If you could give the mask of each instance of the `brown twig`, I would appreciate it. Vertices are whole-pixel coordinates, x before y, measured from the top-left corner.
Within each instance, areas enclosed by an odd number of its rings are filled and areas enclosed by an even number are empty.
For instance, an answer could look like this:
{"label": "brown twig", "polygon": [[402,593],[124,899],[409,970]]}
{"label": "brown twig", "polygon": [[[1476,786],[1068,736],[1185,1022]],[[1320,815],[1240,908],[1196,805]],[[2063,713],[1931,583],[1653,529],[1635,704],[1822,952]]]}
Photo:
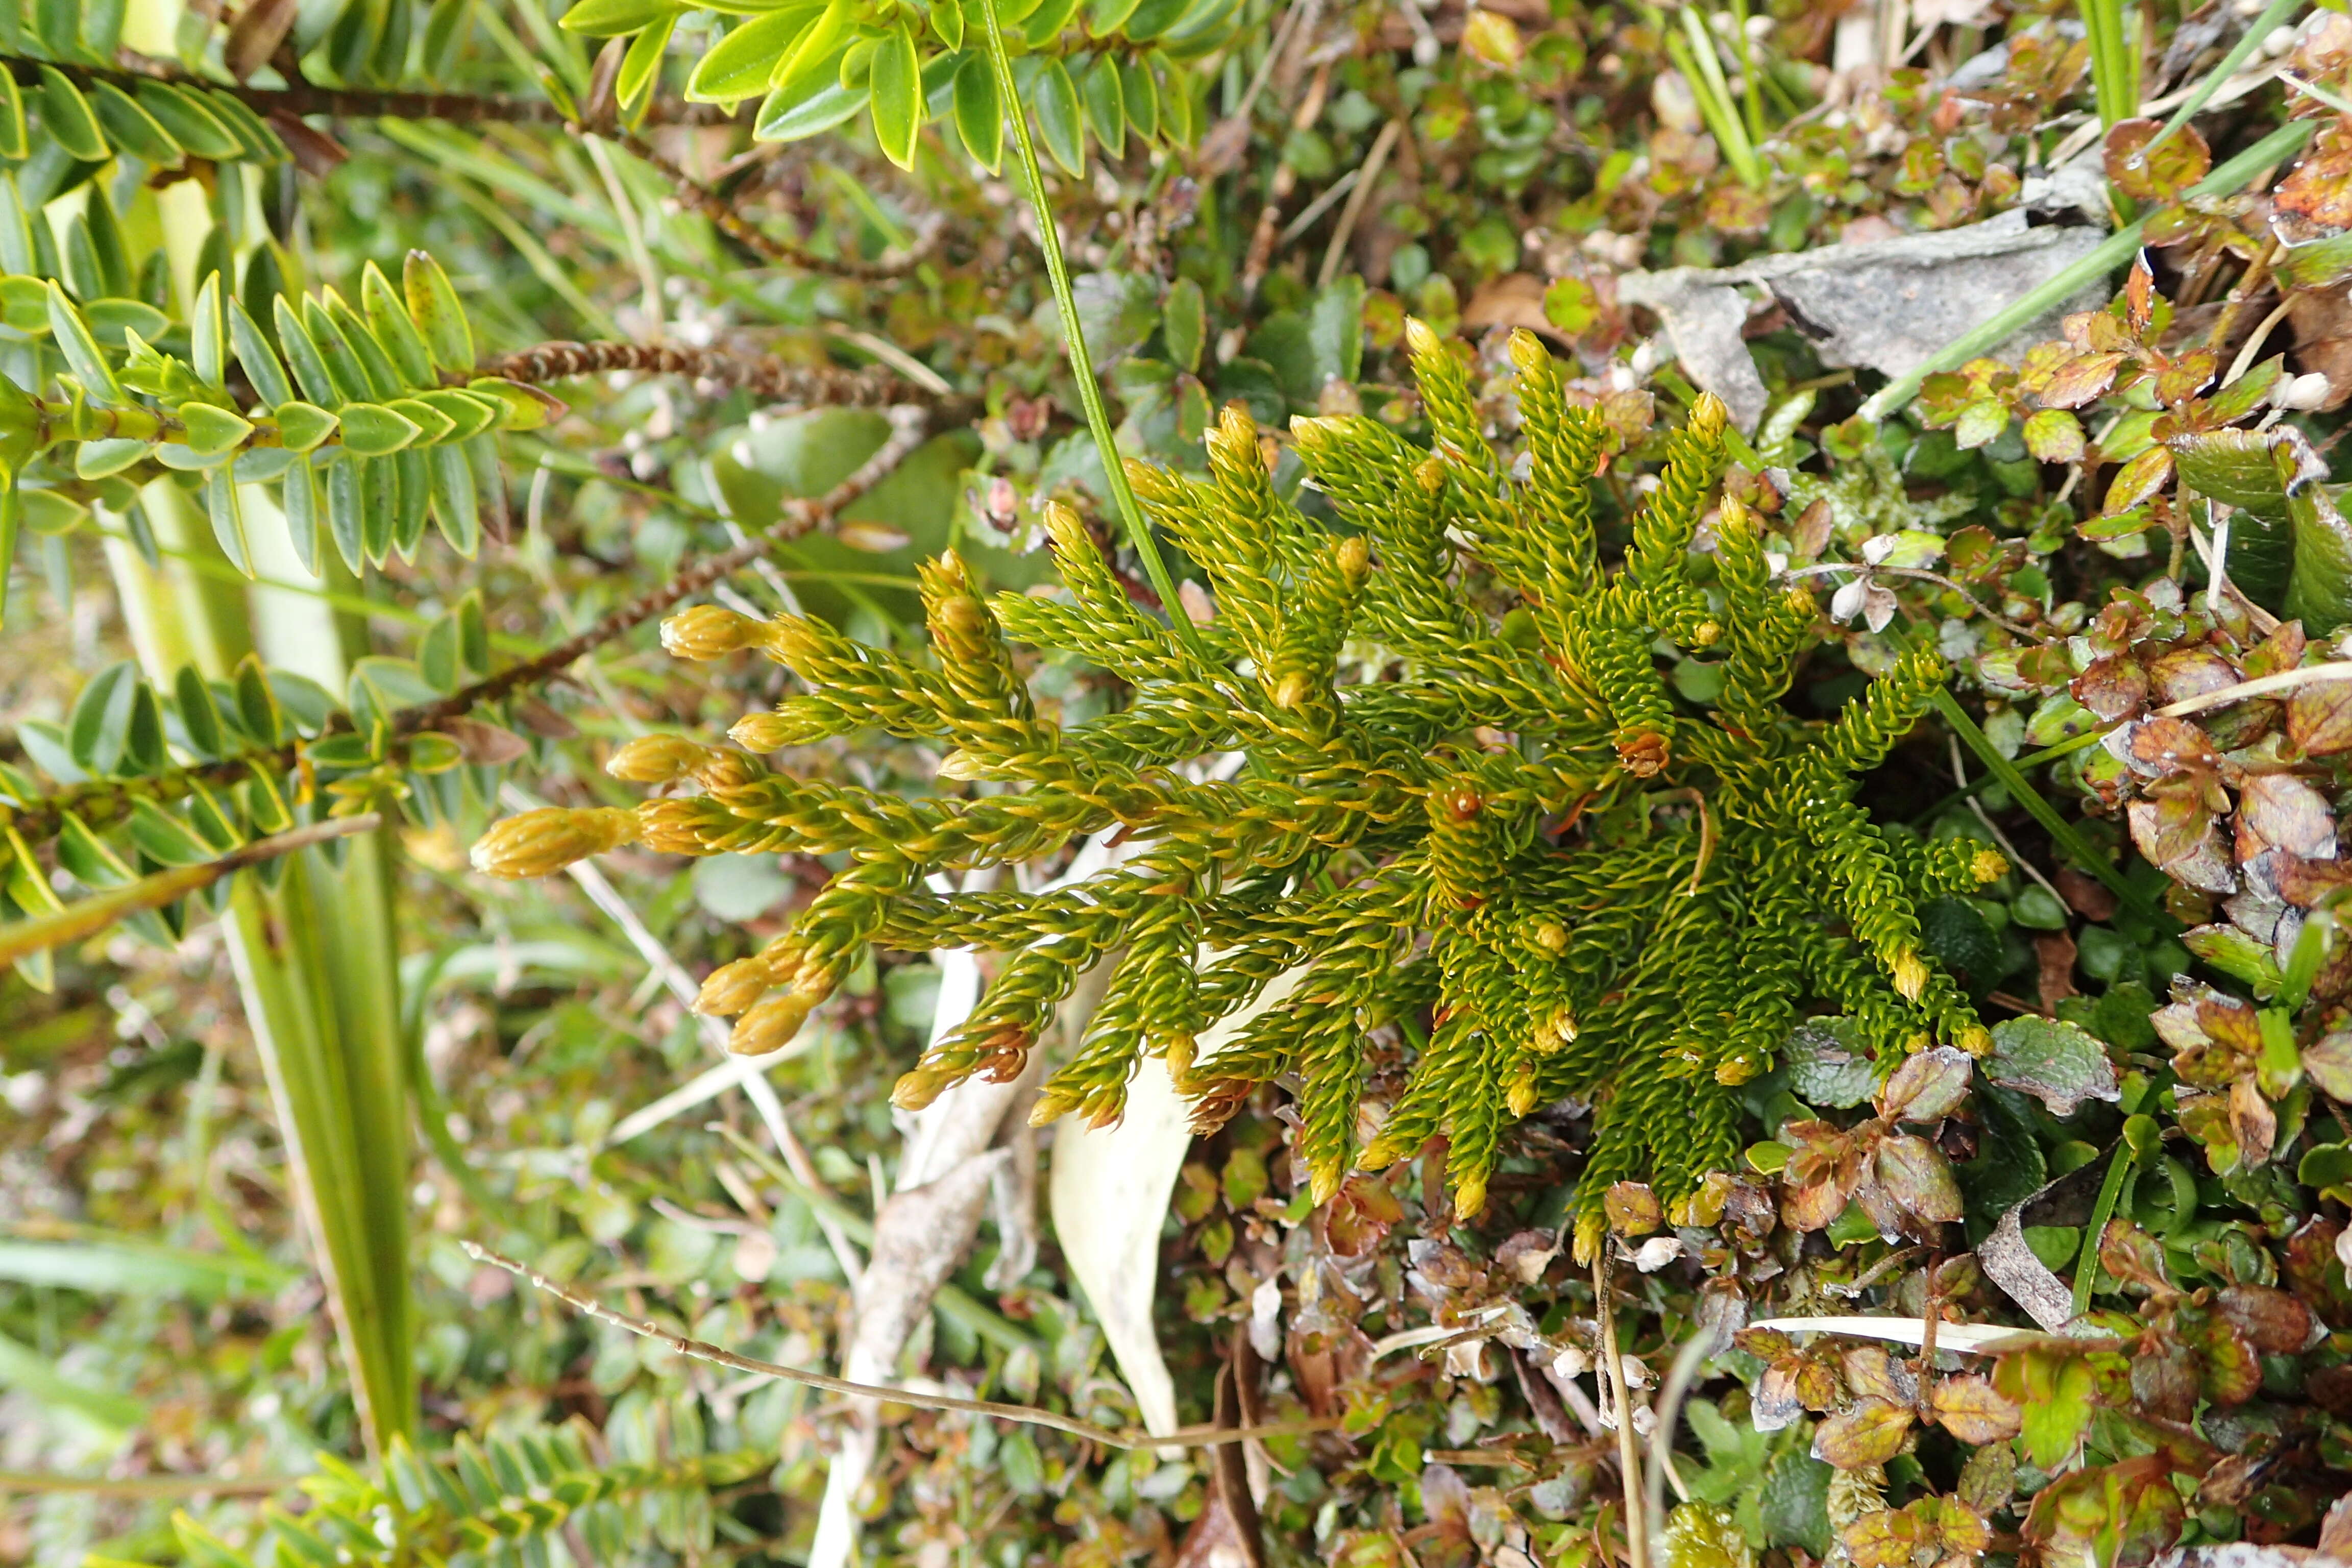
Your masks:
{"label": "brown twig", "polygon": [[1376,137],[1367,155],[1355,187],[1350,191],[1326,249],[1317,279],[1318,289],[1328,288],[1335,281],[1353,233],[1382,173],[1387,159],[1405,128],[1402,118],[1387,121]]}
{"label": "brown twig", "polygon": [[[141,81],[160,81],[231,94],[264,117],[272,112],[342,119],[441,120],[457,123],[491,122],[562,124],[567,118],[557,105],[545,100],[425,92],[331,89],[300,82],[277,89],[211,80],[157,61],[135,71],[5,56],[0,59],[20,86],[37,86],[41,65],[51,64],[79,88],[103,81],[130,91]],[[645,122],[675,125],[714,125],[730,123],[734,117],[715,105],[658,100],[649,107]]]}
{"label": "brown twig", "polygon": [[913,269],[935,250],[941,230],[934,229],[912,248],[887,261],[868,262],[854,258],[828,258],[818,255],[799,243],[775,237],[738,212],[731,203],[676,163],[640,135],[573,123],[570,128],[575,135],[595,134],[614,141],[668,181],[680,205],[699,215],[744,248],[772,263],[860,280],[896,279]]}
{"label": "brown twig", "polygon": [[811,531],[872,489],[920,444],[926,424],[919,410],[905,410],[896,421],[892,435],[864,464],[823,497],[786,500],[777,521],[739,544],[688,564],[667,583],[620,605],[588,628],[532,658],[436,701],[404,710],[394,718],[393,730],[398,735],[412,734],[553,678],[577,659],[753,562],[774,543],[787,542]]}
{"label": "brown twig", "polygon": [[1129,1428],[1116,1430],[1040,1408],[937,1394],[845,1380],[742,1355],[676,1332],[649,1321],[630,1318],[521,1264],[467,1239],[460,1245],[470,1258],[516,1275],[586,1316],[667,1345],[681,1354],[736,1371],[797,1384],[840,1394],[921,1408],[975,1415],[1049,1428],[1109,1447],[1137,1450],[1172,1445],[1209,1448],[1255,1438],[1331,1430],[1339,1425],[1337,1418],[1314,1418],[1255,1427],[1207,1426],[1182,1427],[1163,1436]]}
{"label": "brown twig", "polygon": [[1643,1497],[1643,1471],[1633,1426],[1632,1406],[1617,1334],[1615,1313],[1609,1277],[1609,1239],[1604,1236],[1593,1261],[1592,1277],[1601,1335],[1603,1384],[1614,1405],[1630,1568],[1649,1568],[1649,1537]]}
{"label": "brown twig", "polygon": [[[822,497],[786,500],[778,521],[738,544],[688,564],[668,582],[621,605],[582,632],[539,655],[434,701],[402,710],[391,716],[392,739],[404,740],[553,679],[576,660],[750,563],[772,544],[795,539],[819,527],[873,488],[919,446],[927,423],[919,409],[897,410],[893,433],[865,464]],[[17,808],[0,803],[0,831],[21,835],[27,843],[55,836],[68,811],[96,828],[125,816],[142,797],[160,803],[184,798],[197,785],[227,785],[251,776],[252,769],[282,776],[296,765],[306,741],[293,740],[152,778],[96,782],[64,790]],[[332,716],[321,734],[341,732],[350,728],[347,715]]]}
{"label": "brown twig", "polygon": [[975,406],[975,400],[960,395],[942,395],[880,367],[849,368],[793,363],[772,355],[739,353],[718,348],[694,348],[622,342],[551,342],[478,363],[473,373],[536,385],[569,378],[623,372],[684,376],[698,382],[750,391],[766,402],[803,405],[866,407],[921,406],[951,419]]}
{"label": "brown twig", "polygon": [[103,890],[59,910],[0,926],[0,963],[11,963],[100,933],[131,916],[164,907],[249,867],[322,843],[374,829],[382,825],[381,816],[371,813],[347,817],[335,817],[245,844],[215,859],[169,868]]}

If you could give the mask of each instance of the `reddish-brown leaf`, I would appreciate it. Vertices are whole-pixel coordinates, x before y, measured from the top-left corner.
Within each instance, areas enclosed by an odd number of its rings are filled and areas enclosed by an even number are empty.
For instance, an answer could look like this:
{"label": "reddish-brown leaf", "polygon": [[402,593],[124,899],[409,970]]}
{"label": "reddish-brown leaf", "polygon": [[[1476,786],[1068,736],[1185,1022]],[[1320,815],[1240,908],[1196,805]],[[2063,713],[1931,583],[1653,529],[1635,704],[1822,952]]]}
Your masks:
{"label": "reddish-brown leaf", "polygon": [[2054,369],[2041,392],[2041,400],[2048,406],[2063,409],[2078,408],[2093,401],[2108,390],[2126,357],[2122,352],[2109,352],[2081,354]]}
{"label": "reddish-brown leaf", "polygon": [[2132,1361],[2129,1376],[2133,1397],[2147,1414],[2166,1420],[2184,1422],[2193,1417],[2198,1399],[2200,1381],[2197,1359],[2189,1350],[2168,1340],[2142,1350]]}
{"label": "reddish-brown leaf", "polygon": [[2261,1390],[2262,1366],[2253,1347],[2231,1323],[2217,1316],[2207,1319],[2195,1348],[2200,1352],[2202,1393],[2217,1405],[2234,1405],[2245,1403]]}
{"label": "reddish-brown leaf", "polygon": [[2313,1313],[2305,1303],[2285,1290],[2254,1284],[2236,1284],[2223,1288],[2213,1300],[2214,1310],[2231,1324],[2259,1353],[2289,1354],[2303,1351],[2315,1326]]}
{"label": "reddish-brown leaf", "polygon": [[1889,1119],[1930,1123],[1948,1115],[1966,1100],[1975,1064],[1973,1058],[1953,1047],[1938,1047],[1910,1055],[1890,1076],[1878,1099],[1881,1115]]}
{"label": "reddish-brown leaf", "polygon": [[2352,1030],[2338,1029],[2325,1036],[2300,1052],[2305,1072],[2322,1091],[2338,1100],[2352,1099]]}
{"label": "reddish-brown leaf", "polygon": [[1827,1177],[1804,1185],[1790,1184],[1784,1189],[1783,1219],[1793,1229],[1802,1232],[1823,1230],[1843,1212],[1849,1197],[1845,1186],[1833,1178]]}
{"label": "reddish-brown leaf", "polygon": [[2231,1084],[2229,1100],[2230,1122],[2233,1138],[2239,1148],[2242,1167],[2252,1167],[2267,1162],[2275,1142],[2277,1125],[2275,1113],[2252,1078],[2239,1078]]}
{"label": "reddish-brown leaf", "polygon": [[2352,681],[2332,680],[2310,681],[2295,689],[2287,702],[2286,727],[2288,734],[2305,753],[2316,756],[2352,751]]}
{"label": "reddish-brown leaf", "polygon": [[2159,703],[2168,704],[2224,689],[2240,681],[2240,673],[2224,656],[2209,647],[2195,647],[2172,651],[2151,662],[2147,668]]}
{"label": "reddish-brown leaf", "polygon": [[1914,1419],[1910,1408],[1878,1399],[1865,1399],[1822,1422],[1816,1431],[1813,1451],[1816,1458],[1838,1469],[1855,1470],[1884,1463],[1903,1450]]}
{"label": "reddish-brown leaf", "polygon": [[[2336,848],[2335,825],[2326,798],[2315,788],[2294,775],[2284,773],[2254,774],[2244,781],[2240,796],[2241,858],[2250,858],[2263,847],[2282,847],[2306,858],[2332,858]],[[2242,835],[2250,833],[2259,843],[2249,847]]]}
{"label": "reddish-brown leaf", "polygon": [[1933,1224],[1958,1222],[1964,1215],[1960,1196],[1950,1165],[1941,1151],[1924,1139],[1908,1135],[1890,1136],[1882,1142],[1876,1152],[1876,1175],[1889,1195],[1906,1210],[1924,1221]]}
{"label": "reddish-brown leaf", "polygon": [[2324,1215],[2315,1215],[2294,1231],[2287,1239],[2281,1263],[2281,1274],[2287,1286],[2331,1329],[2352,1327],[2352,1283],[2335,1251],[2342,1231],[2336,1223]]}
{"label": "reddish-brown leaf", "polygon": [[2102,510],[2111,516],[2130,510],[2147,501],[2168,483],[2174,472],[2174,457],[2169,447],[2153,447],[2125,464],[2118,471],[2107,493]]}
{"label": "reddish-brown leaf", "polygon": [[1986,1377],[1971,1375],[1947,1378],[1933,1388],[1929,1400],[1937,1422],[1963,1443],[1977,1445],[2003,1441],[2019,1435],[2022,1417],[2017,1407],[2000,1394]]}
{"label": "reddish-brown leaf", "polygon": [[2316,238],[2323,231],[2352,228],[2352,133],[2340,119],[2325,123],[2307,153],[2273,191],[2273,209],[2291,219],[2295,227],[2289,231],[2293,239]]}
{"label": "reddish-brown leaf", "polygon": [[2200,727],[2182,718],[2157,717],[2131,726],[2127,744],[2131,762],[2140,770],[2156,777],[2181,771],[2210,771],[2219,760],[2210,739]]}
{"label": "reddish-brown leaf", "polygon": [[2107,655],[2095,660],[2071,684],[2072,696],[2101,719],[2111,721],[2135,714],[2147,700],[2150,684],[2147,672],[2128,652]]}
{"label": "reddish-brown leaf", "polygon": [[2153,309],[2153,277],[2145,253],[2136,256],[2133,267],[2127,277],[2125,293],[2127,322],[2134,335],[2145,334],[2152,320]]}
{"label": "reddish-brown leaf", "polygon": [[1915,1403],[1917,1379],[1880,1346],[1867,1343],[1848,1345],[1837,1358],[1848,1389],[1856,1398],[1873,1398],[1906,1406]]}
{"label": "reddish-brown leaf", "polygon": [[1857,1518],[1839,1531],[1838,1539],[1857,1568],[1906,1568],[1929,1531],[1916,1516],[1906,1510],[1881,1509]]}
{"label": "reddish-brown leaf", "polygon": [[243,82],[268,65],[295,23],[299,11],[299,0],[249,0],[230,27],[223,50],[224,62],[236,80]]}
{"label": "reddish-brown leaf", "polygon": [[2038,975],[2036,999],[2045,1008],[2055,1008],[2058,1003],[2078,994],[2072,978],[2078,956],[2078,945],[2071,936],[2063,931],[2040,933],[2034,940]]}

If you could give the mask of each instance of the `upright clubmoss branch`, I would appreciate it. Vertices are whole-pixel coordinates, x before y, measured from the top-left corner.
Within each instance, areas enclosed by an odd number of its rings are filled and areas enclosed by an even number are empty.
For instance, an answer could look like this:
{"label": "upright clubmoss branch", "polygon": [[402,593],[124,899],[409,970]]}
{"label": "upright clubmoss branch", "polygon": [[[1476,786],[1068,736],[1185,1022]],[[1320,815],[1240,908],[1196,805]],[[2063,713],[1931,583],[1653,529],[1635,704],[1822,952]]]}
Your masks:
{"label": "upright clubmoss branch", "polygon": [[[1611,1184],[1647,1179],[1675,1214],[1738,1152],[1738,1085],[1762,1071],[1816,999],[1853,1017],[1886,1064],[1938,1039],[1977,1052],[1991,1041],[1963,993],[1928,957],[1917,905],[2001,876],[2007,863],[1972,842],[1924,843],[1873,825],[1855,788],[1918,721],[1946,672],[1932,650],[1910,650],[1832,724],[1801,726],[1779,702],[1818,616],[1810,595],[1774,579],[1759,525],[1732,496],[1720,500],[1713,583],[1694,579],[1688,546],[1716,492],[1727,412],[1707,398],[1676,436],[1621,568],[1603,567],[1585,493],[1602,458],[1599,415],[1570,405],[1559,368],[1531,334],[1514,337],[1528,477],[1515,480],[1490,445],[1466,367],[1418,321],[1407,331],[1433,452],[1363,416],[1295,420],[1298,456],[1352,532],[1327,531],[1276,494],[1255,423],[1229,407],[1208,439],[1205,479],[1132,466],[1136,492],[1216,592],[1220,616],[1192,638],[1133,605],[1079,516],[1056,504],[1045,520],[1066,598],[982,593],[952,552],[921,569],[934,663],[854,642],[827,622],[698,605],[664,624],[665,646],[693,660],[759,650],[794,671],[805,689],[730,731],[741,752],[674,737],[614,762],[635,783],[698,784],[636,807],[535,811],[495,824],[471,854],[481,871],[534,877],[631,841],[684,855],[786,852],[846,858],[845,868],[775,942],[711,975],[697,1005],[736,1020],[730,1047],[758,1055],[791,1035],[875,949],[979,948],[1009,955],[977,1008],[902,1077],[893,1099],[914,1110],[972,1074],[1017,1074],[1061,1002],[1098,962],[1116,965],[1083,1041],[1042,1089],[1037,1115],[1116,1119],[1138,1061],[1155,1057],[1211,1121],[1256,1084],[1297,1074],[1302,1151],[1318,1200],[1445,1135],[1458,1211],[1478,1213],[1511,1123],[1567,1093],[1593,1097],[1597,1129],[1575,1203],[1579,1258],[1599,1246]],[[940,747],[943,779],[1015,787],[912,799],[770,772],[761,755],[873,729]],[[1062,893],[930,894],[934,874],[1037,858],[1096,832],[1118,832],[1129,858]],[[1133,687],[1124,710],[1064,728],[1028,692],[1014,644],[1083,658]],[[1422,1016],[1436,1022],[1372,1145],[1355,1142],[1370,1029]],[[1724,689],[1706,720],[1678,706],[1654,654],[1660,638],[1721,655]],[[1541,650],[1510,645],[1460,591],[1464,574],[1484,572],[1527,605]],[[1402,680],[1343,680],[1340,650],[1359,637],[1410,661]],[[1284,989],[1211,1058],[1195,1042],[1281,977]],[[1202,780],[1181,763],[1238,750],[1250,766],[1233,779]],[[1688,817],[1648,809],[1683,789],[1700,792]],[[1529,750],[1491,751],[1478,737],[1497,730],[1526,737]]]}
{"label": "upright clubmoss branch", "polygon": [[1177,594],[1176,587],[1136,498],[1117,445],[1084,336],[1055,216],[1048,200],[1024,103],[1012,72],[995,0],[982,0],[989,53],[1003,110],[1010,117],[1017,155],[1037,222],[1039,243],[1059,313],[1067,354],[1087,423],[1116,505],[1133,547],[1162,603],[1175,634],[1197,658],[1206,651]]}

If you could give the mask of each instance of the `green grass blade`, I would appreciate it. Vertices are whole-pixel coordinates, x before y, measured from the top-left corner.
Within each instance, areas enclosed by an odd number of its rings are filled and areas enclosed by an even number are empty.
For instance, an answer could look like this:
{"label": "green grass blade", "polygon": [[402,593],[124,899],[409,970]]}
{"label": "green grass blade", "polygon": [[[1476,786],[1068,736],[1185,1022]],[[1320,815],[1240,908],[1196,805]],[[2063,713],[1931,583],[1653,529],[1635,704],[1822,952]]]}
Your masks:
{"label": "green grass blade", "polygon": [[2084,871],[2104,883],[2127,909],[2151,923],[2163,924],[2166,917],[2120,870],[2092,847],[2039,792],[2008,757],[2003,756],[1948,691],[1939,687],[1930,697],[1933,707],[2010,795],[2048,833],[2055,845]]}
{"label": "green grass blade", "polygon": [[1171,627],[1196,657],[1207,663],[1206,652],[1178,597],[1175,585],[1126,476],[1084,337],[1055,219],[1046,195],[1024,102],[1013,79],[994,0],[982,0],[990,58],[1014,134],[1018,163],[1035,212],[1041,248],[1059,312],[1066,351],[1088,424],[1116,504],[1133,546],[1163,605]]}
{"label": "green grass blade", "polygon": [[65,1239],[0,1239],[0,1280],[99,1295],[178,1299],[205,1303],[272,1294],[291,1281],[296,1272],[268,1261],[191,1250],[132,1237],[93,1233]]}
{"label": "green grass blade", "polygon": [[2306,0],[2272,0],[2219,65],[2203,79],[2155,136],[2139,152],[2143,161],[2192,119],[2228,79],[2232,77],[2267,37],[2304,5]]}
{"label": "green grass blade", "polygon": [[2103,125],[2109,126],[2137,115],[2139,97],[2139,61],[2130,46],[2125,26],[2123,0],[2081,0],[2080,9],[2087,32],[2096,107]]}

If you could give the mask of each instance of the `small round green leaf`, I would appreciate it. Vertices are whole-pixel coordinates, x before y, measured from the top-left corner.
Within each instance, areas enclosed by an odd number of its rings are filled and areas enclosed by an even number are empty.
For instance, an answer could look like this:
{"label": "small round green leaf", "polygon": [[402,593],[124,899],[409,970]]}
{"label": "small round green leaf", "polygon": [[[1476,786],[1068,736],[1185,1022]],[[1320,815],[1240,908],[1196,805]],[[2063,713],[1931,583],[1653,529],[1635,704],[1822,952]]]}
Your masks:
{"label": "small round green leaf", "polygon": [[1081,92],[1086,119],[1096,139],[1111,158],[1123,155],[1127,118],[1123,89],[1116,61],[1108,56],[1097,56],[1085,72]]}

